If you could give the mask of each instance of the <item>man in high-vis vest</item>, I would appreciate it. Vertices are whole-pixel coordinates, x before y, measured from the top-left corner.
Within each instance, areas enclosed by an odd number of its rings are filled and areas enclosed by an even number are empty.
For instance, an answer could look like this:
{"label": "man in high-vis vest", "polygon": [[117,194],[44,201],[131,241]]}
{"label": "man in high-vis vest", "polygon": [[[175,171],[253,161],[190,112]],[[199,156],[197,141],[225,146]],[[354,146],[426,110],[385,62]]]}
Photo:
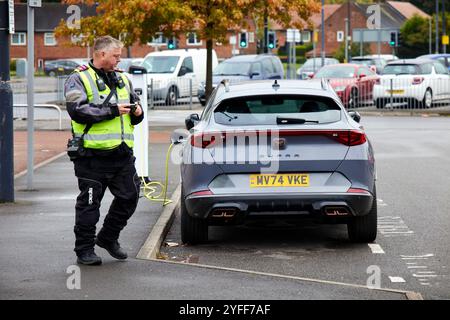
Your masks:
{"label": "man in high-vis vest", "polygon": [[[139,197],[140,183],[135,170],[133,151],[133,126],[143,121],[143,110],[139,103],[139,98],[133,91],[132,84],[124,74],[116,69],[119,62],[123,45],[120,41],[109,36],[104,36],[95,40],[93,48],[93,58],[88,65],[78,67],[65,82],[65,94],[67,110],[72,120],[73,139],[69,140],[68,152],[73,163],[80,191],[75,208],[76,213],[74,230],[75,236],[75,250],[78,264],[100,265],[102,260],[94,251],[95,244],[107,250],[114,258],[122,260],[127,259],[127,254],[121,247],[118,241],[119,235],[136,209]],[[100,206],[107,187],[114,197],[101,229],[96,236],[96,225],[100,217]]]}

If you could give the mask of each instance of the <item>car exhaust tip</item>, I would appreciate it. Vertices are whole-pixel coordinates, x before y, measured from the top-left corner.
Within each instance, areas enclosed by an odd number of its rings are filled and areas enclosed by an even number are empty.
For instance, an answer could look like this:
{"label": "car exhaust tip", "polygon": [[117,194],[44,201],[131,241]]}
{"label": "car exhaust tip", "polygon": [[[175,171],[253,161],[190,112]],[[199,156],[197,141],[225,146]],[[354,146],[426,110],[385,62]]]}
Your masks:
{"label": "car exhaust tip", "polygon": [[324,210],[326,216],[346,216],[350,215],[350,212],[348,208],[344,207],[333,207],[329,206],[331,207],[326,207]]}
{"label": "car exhaust tip", "polygon": [[236,215],[237,209],[235,208],[216,208],[218,209],[214,209],[211,214],[211,217],[216,218],[232,218]]}

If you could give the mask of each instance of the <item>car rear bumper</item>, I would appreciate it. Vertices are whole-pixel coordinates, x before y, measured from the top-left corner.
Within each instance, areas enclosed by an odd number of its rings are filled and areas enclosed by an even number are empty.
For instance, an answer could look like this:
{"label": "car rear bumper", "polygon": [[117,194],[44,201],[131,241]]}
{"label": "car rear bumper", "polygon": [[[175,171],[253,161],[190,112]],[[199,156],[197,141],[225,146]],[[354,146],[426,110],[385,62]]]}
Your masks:
{"label": "car rear bumper", "polygon": [[217,195],[187,196],[185,202],[188,213],[195,218],[233,218],[235,217],[244,218],[252,216],[265,215],[272,213],[273,216],[287,214],[292,217],[296,215],[300,216],[323,217],[328,217],[332,218],[343,217],[362,216],[368,214],[371,209],[373,201],[373,196],[369,193],[315,193],[311,194],[299,193],[290,193],[288,194],[237,194]]}

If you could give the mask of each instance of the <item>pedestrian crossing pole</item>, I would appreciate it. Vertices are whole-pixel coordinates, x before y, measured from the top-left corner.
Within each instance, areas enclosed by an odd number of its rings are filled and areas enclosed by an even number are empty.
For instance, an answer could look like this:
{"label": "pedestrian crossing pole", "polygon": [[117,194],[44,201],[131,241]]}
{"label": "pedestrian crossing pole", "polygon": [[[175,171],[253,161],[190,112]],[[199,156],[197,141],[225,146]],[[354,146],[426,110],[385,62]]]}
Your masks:
{"label": "pedestrian crossing pole", "polygon": [[10,79],[9,64],[10,57],[9,46],[9,32],[14,32],[14,22],[10,20],[10,16],[14,17],[13,7],[14,1],[0,0],[0,202],[14,202],[14,180],[13,157],[13,128],[12,95],[12,91],[9,83]]}

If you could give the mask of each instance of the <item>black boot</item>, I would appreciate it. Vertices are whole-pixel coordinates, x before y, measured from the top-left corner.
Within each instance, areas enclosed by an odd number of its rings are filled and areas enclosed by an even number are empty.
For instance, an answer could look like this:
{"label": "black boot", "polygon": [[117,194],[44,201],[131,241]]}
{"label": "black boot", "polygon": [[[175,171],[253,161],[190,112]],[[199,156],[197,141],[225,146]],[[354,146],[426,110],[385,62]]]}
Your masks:
{"label": "black boot", "polygon": [[100,257],[95,254],[94,250],[90,250],[88,251],[87,251],[77,254],[77,262],[78,264],[91,265],[101,265],[102,261]]}
{"label": "black boot", "polygon": [[121,248],[119,243],[117,241],[109,242],[105,241],[100,238],[97,237],[95,242],[99,247],[103,248],[108,251],[109,254],[113,257],[120,260],[124,260],[128,257],[126,252]]}

